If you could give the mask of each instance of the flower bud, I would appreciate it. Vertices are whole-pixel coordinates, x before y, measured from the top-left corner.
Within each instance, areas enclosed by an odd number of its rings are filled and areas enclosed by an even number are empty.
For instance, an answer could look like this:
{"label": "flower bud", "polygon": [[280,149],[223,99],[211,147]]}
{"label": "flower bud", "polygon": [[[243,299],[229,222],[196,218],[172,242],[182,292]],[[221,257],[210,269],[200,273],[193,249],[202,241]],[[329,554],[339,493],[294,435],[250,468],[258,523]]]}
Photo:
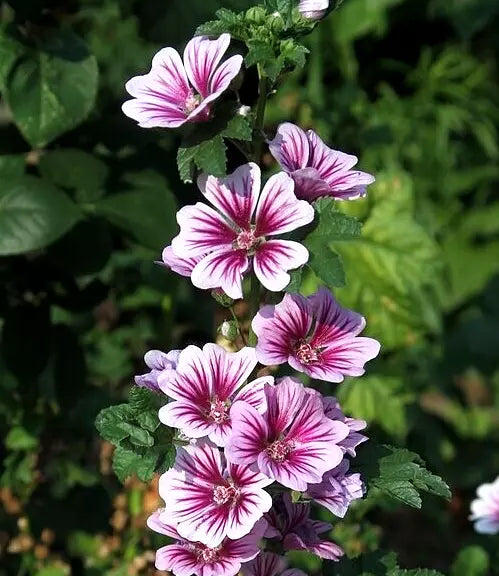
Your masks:
{"label": "flower bud", "polygon": [[284,22],[280,14],[279,13],[275,13],[269,18],[269,22],[271,30],[275,33],[281,33],[284,28]]}
{"label": "flower bud", "polygon": [[255,6],[248,9],[245,14],[245,18],[248,22],[259,25],[264,24],[266,16],[266,11],[263,7],[259,6]]}
{"label": "flower bud", "polygon": [[300,0],[298,8],[301,15],[305,18],[313,20],[318,20],[323,18],[329,6],[329,0]]}
{"label": "flower bud", "polygon": [[238,327],[235,321],[231,320],[225,320],[219,328],[219,332],[223,337],[232,342],[238,337],[239,332]]}
{"label": "flower bud", "polygon": [[227,295],[223,290],[219,289],[216,289],[212,290],[211,295],[217,303],[224,307],[229,308],[234,304],[234,300]]}

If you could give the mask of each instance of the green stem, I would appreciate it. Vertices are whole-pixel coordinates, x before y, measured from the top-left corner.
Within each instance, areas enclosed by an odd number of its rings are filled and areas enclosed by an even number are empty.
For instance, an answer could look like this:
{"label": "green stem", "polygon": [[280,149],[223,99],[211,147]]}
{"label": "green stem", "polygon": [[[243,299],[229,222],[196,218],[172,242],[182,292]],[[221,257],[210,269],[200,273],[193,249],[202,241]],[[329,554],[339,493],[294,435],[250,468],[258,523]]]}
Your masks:
{"label": "green stem", "polygon": [[254,155],[253,155],[255,162],[260,163],[262,148],[265,137],[263,130],[265,121],[265,113],[268,94],[268,80],[263,73],[261,67],[258,65],[259,85],[259,94],[257,104],[256,116],[254,126]]}
{"label": "green stem", "polygon": [[241,328],[239,320],[236,314],[235,313],[234,308],[231,306],[229,309],[231,313],[233,319],[236,323],[238,332],[240,336],[244,346],[247,346],[247,342],[243,332]]}
{"label": "green stem", "polygon": [[[250,319],[252,320],[256,315],[259,309],[260,305],[260,283],[258,279],[255,274],[252,274],[251,279],[250,302]],[[249,346],[256,346],[257,340],[256,334],[253,331],[250,324],[248,342]]]}

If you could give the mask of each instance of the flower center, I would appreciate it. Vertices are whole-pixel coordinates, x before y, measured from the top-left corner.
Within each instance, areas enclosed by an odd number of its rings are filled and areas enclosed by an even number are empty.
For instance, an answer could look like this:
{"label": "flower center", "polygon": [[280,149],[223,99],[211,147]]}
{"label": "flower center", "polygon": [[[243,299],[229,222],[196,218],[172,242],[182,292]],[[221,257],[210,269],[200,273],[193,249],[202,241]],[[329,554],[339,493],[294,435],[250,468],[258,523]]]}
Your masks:
{"label": "flower center", "polygon": [[294,447],[292,443],[282,440],[276,440],[266,448],[266,452],[271,459],[278,463],[284,462],[292,452]]}
{"label": "flower center", "polygon": [[220,559],[220,554],[221,546],[214,548],[209,548],[201,544],[197,544],[193,546],[193,551],[196,555],[198,559],[206,563],[214,563]]}
{"label": "flower center", "polygon": [[187,115],[188,114],[192,113],[199,105],[201,101],[201,97],[192,93],[186,98],[184,105],[184,111]]}
{"label": "flower center", "polygon": [[229,406],[227,401],[223,401],[217,398],[215,398],[210,405],[210,410],[208,414],[208,418],[218,424],[226,423],[229,419]]}
{"label": "flower center", "polygon": [[254,230],[241,230],[238,235],[235,242],[237,248],[249,251],[255,247],[259,243],[259,239],[255,237]]}
{"label": "flower center", "polygon": [[213,488],[213,498],[214,502],[218,505],[224,505],[229,503],[234,505],[239,496],[239,490],[231,485],[218,485]]}
{"label": "flower center", "polygon": [[306,365],[311,364],[318,363],[320,360],[320,349],[314,347],[310,344],[304,341],[299,341],[295,346],[294,351],[296,356],[301,363]]}

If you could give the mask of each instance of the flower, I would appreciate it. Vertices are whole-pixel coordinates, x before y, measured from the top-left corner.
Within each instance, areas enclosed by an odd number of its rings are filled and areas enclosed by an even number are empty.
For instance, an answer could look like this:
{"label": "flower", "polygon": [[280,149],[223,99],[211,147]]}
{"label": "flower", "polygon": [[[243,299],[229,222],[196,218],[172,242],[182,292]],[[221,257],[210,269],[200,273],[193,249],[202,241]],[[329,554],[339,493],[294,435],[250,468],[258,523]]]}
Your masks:
{"label": "flower", "polygon": [[248,163],[238,168],[230,175],[224,178],[202,175],[198,181],[199,188],[207,199],[217,208],[219,212],[204,203],[183,207],[177,214],[177,220],[180,226],[180,233],[172,242],[173,253],[180,258],[202,258],[192,271],[191,279],[194,285],[200,288],[221,288],[232,298],[242,298],[242,277],[252,263],[256,275],[262,284],[271,291],[280,291],[291,281],[287,271],[303,265],[308,259],[308,251],[304,246],[294,241],[271,239],[266,237],[289,232],[311,222],[314,217],[314,210],[307,202],[296,200],[292,178],[283,173],[272,176],[260,192],[261,171],[255,163]]}
{"label": "flower", "polygon": [[135,376],[135,382],[138,387],[145,387],[156,392],[160,392],[160,388],[158,381],[160,374],[164,379],[165,381],[171,378],[175,372],[175,369],[179,358],[180,350],[173,350],[168,353],[165,353],[158,350],[152,350],[145,353],[144,360],[147,366],[151,369],[149,373]]}
{"label": "flower", "polygon": [[226,537],[236,540],[248,534],[256,523],[272,506],[272,497],[262,489],[273,481],[247,467],[225,462],[219,449],[207,442],[199,442],[179,449],[174,467],[162,475],[159,482],[159,493],[167,504],[167,518],[175,522],[178,533],[184,538],[191,541],[198,541],[212,548],[219,547]]}
{"label": "flower", "polygon": [[374,339],[357,336],[365,328],[365,319],[357,313],[341,307],[330,292],[324,288],[320,288],[318,292],[307,298],[297,294],[286,294],[280,304],[263,306],[253,320],[252,327],[258,338],[256,350],[258,360],[264,365],[275,365],[287,362],[295,369],[317,379],[333,382],[342,382],[345,376],[359,376],[364,374],[364,363],[378,355],[381,345]]}
{"label": "flower", "polygon": [[203,256],[199,256],[195,258],[182,258],[175,255],[170,245],[163,250],[162,257],[162,262],[157,262],[169,268],[181,276],[190,277],[197,263],[201,260]]}
{"label": "flower", "polygon": [[213,41],[201,36],[191,39],[185,48],[183,62],[178,52],[170,47],[161,50],[153,57],[151,70],[147,75],[132,77],[124,87],[133,98],[123,104],[122,109],[125,114],[138,122],[142,128],[158,127],[175,128],[187,122],[198,122],[207,120],[210,116],[210,106],[229,86],[231,82],[239,72],[243,59],[241,55],[236,55],[219,64],[230,43],[230,34],[222,34],[218,39]]}
{"label": "flower", "polygon": [[243,576],[306,576],[306,574],[300,570],[294,569],[286,569],[287,563],[285,558],[269,552],[262,552],[252,561],[244,565],[242,569]]}
{"label": "flower", "polygon": [[315,394],[308,394],[301,383],[291,378],[284,378],[274,387],[268,385],[264,387],[268,410],[262,415],[252,406],[245,402],[235,402],[231,409],[232,427],[232,434],[226,446],[225,452],[228,460],[242,465],[255,466],[265,475],[294,490],[305,491],[308,483],[319,483],[324,473],[338,465],[343,457],[343,452],[337,444],[348,435],[348,428],[344,423],[331,420],[325,417],[320,397]]}
{"label": "flower", "polygon": [[307,490],[307,494],[314,500],[325,507],[338,517],[343,518],[345,515],[352,501],[363,497],[366,490],[359,474],[347,474],[349,467],[349,461],[345,458],[336,468],[325,474],[320,484],[309,484]]}
{"label": "flower", "polygon": [[357,433],[361,430],[365,429],[367,425],[366,421],[360,420],[345,416],[341,409],[341,406],[335,397],[322,397],[324,412],[327,417],[334,420],[338,420],[345,423],[349,427],[350,431],[347,437],[338,444],[344,452],[354,457],[356,456],[356,447],[360,444],[368,440],[367,436]]}
{"label": "flower", "polygon": [[306,18],[313,20],[318,20],[322,18],[325,14],[329,6],[329,0],[300,0],[298,8],[301,15]]}
{"label": "flower", "polygon": [[218,546],[211,548],[197,542],[190,542],[182,538],[178,533],[174,524],[163,522],[164,509],[160,509],[150,516],[147,523],[150,528],[158,533],[166,535],[178,541],[174,544],[166,545],[157,551],[155,564],[157,569],[163,571],[170,571],[176,576],[235,576],[241,570],[241,565],[255,558],[260,553],[259,544],[267,526],[266,521],[262,519],[256,524],[249,534],[237,540],[226,539]]}
{"label": "flower", "polygon": [[478,487],[477,492],[477,498],[471,504],[471,513],[470,520],[475,521],[475,531],[479,533],[488,534],[495,534],[499,532],[499,477],[492,483],[485,483]]}
{"label": "flower", "polygon": [[315,521],[310,518],[310,503],[293,503],[289,493],[283,493],[275,501],[274,507],[266,516],[269,526],[265,535],[268,538],[277,538],[282,541],[285,550],[301,550],[310,552],[322,558],[336,561],[344,554],[343,550],[335,543],[322,540],[319,535],[332,529],[331,524],[319,521]]}
{"label": "flower", "polygon": [[180,353],[174,377],[163,380],[160,376],[159,383],[162,391],[175,400],[160,408],[159,415],[160,421],[168,426],[181,429],[184,434],[191,438],[202,438],[206,436],[219,446],[224,446],[231,431],[230,406],[235,402],[242,400],[261,412],[266,410],[266,401],[263,389],[263,384],[273,382],[273,377],[269,376],[257,379],[243,386],[243,384],[257,364],[254,348],[246,347],[236,353],[228,352],[218,345],[209,343],[201,349],[191,344]]}
{"label": "flower", "polygon": [[295,182],[296,197],[311,201],[323,196],[330,196],[339,200],[351,200],[364,196],[366,192],[366,186],[374,182],[375,178],[370,174],[352,169],[357,163],[357,157],[328,148],[317,134],[311,130],[305,132],[296,125],[289,123],[283,123],[278,128],[276,136],[269,144],[269,149],[284,171],[290,174]]}

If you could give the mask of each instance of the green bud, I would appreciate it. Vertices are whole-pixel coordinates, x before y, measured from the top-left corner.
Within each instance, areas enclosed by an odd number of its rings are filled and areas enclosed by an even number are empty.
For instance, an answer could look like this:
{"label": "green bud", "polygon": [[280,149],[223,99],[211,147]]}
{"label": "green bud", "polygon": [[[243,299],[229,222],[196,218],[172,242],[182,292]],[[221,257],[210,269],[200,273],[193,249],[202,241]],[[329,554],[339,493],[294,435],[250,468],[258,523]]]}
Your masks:
{"label": "green bud", "polygon": [[227,295],[223,290],[219,289],[214,289],[216,290],[212,290],[211,295],[215,300],[217,303],[224,307],[229,308],[234,304],[234,300]]}
{"label": "green bud", "polygon": [[228,340],[232,342],[238,337],[239,331],[237,323],[233,320],[225,320],[221,325],[218,330],[221,335]]}
{"label": "green bud", "polygon": [[283,31],[284,27],[284,22],[280,14],[272,14],[268,19],[268,23],[272,32],[273,32],[277,34]]}
{"label": "green bud", "polygon": [[266,18],[266,11],[263,7],[259,6],[254,7],[250,8],[246,11],[245,15],[245,19],[247,22],[259,25],[264,23]]}

